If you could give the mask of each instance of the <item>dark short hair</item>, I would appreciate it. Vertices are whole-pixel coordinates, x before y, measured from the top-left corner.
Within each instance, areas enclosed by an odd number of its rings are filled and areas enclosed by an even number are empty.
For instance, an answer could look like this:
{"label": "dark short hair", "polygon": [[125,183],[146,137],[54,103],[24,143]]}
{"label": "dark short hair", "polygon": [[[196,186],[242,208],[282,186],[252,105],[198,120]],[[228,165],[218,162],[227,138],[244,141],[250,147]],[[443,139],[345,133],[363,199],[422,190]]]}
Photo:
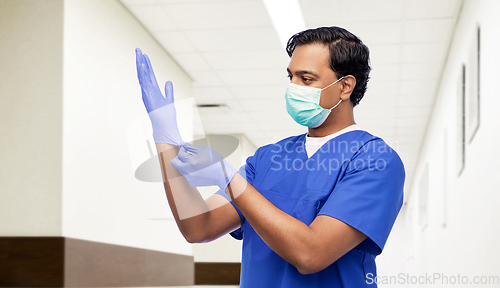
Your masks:
{"label": "dark short hair", "polygon": [[363,97],[366,90],[369,79],[369,74],[371,70],[369,56],[369,49],[359,38],[345,29],[340,27],[333,26],[331,27],[321,27],[313,29],[309,29],[298,33],[292,36],[288,41],[286,48],[287,53],[291,57],[293,52],[297,46],[308,44],[319,43],[327,45],[330,51],[330,66],[337,78],[348,75],[353,75],[356,79],[356,84],[350,97],[351,101],[355,107]]}

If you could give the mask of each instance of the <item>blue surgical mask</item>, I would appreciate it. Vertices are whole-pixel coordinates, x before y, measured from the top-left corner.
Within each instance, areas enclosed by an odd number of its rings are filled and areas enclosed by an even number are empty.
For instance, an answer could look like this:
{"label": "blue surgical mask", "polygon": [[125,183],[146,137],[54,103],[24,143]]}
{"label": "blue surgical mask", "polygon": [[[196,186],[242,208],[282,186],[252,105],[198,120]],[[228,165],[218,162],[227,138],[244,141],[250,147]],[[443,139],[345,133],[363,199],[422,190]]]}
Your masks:
{"label": "blue surgical mask", "polygon": [[342,99],[333,107],[330,109],[325,109],[319,105],[321,95],[321,91],[326,89],[335,84],[345,77],[342,77],[333,83],[322,89],[313,87],[303,86],[291,83],[289,85],[285,94],[287,111],[292,118],[299,124],[312,128],[319,127],[327,118],[332,110],[338,106],[342,101]]}

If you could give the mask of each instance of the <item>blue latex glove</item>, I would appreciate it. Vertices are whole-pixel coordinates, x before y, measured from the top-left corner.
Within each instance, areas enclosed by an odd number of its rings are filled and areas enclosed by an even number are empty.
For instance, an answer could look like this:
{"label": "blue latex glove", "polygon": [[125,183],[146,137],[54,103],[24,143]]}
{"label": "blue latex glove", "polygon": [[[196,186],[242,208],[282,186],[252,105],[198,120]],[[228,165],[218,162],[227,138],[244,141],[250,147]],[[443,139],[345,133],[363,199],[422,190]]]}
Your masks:
{"label": "blue latex glove", "polygon": [[207,146],[200,146],[184,143],[179,150],[178,156],[172,159],[170,163],[175,168],[183,175],[192,187],[209,186],[216,185],[224,192],[229,183],[238,171],[227,162],[218,152]]}
{"label": "blue latex glove", "polygon": [[140,83],[143,101],[151,121],[153,130],[153,136],[155,143],[166,143],[178,146],[180,146],[183,142],[178,129],[176,118],[176,112],[174,104],[173,89],[172,82],[167,81],[165,85],[165,98],[160,90],[149,59],[147,55],[142,53],[140,49],[136,47],[136,62],[138,78]]}

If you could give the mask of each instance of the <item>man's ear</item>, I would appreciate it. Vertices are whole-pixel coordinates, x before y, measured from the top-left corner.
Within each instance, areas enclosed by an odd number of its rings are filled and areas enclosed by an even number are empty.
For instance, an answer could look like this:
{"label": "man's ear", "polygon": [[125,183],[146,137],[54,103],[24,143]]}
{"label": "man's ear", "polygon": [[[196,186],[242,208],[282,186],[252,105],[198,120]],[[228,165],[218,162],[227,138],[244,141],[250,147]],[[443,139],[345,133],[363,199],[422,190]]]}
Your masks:
{"label": "man's ear", "polygon": [[342,84],[341,99],[344,100],[348,100],[350,97],[356,84],[356,79],[355,77],[351,75],[347,75],[341,80]]}

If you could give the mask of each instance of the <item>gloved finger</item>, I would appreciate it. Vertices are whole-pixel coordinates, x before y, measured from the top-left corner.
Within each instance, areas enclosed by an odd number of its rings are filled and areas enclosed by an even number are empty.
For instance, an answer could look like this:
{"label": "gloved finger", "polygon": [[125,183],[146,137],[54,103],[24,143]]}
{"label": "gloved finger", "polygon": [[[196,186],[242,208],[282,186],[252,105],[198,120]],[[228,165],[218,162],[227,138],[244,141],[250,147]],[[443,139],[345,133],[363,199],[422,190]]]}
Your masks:
{"label": "gloved finger", "polygon": [[140,67],[141,62],[142,58],[142,51],[138,48],[135,49],[136,59],[136,66],[139,67]]}
{"label": "gloved finger", "polygon": [[200,154],[202,153],[199,146],[193,145],[189,143],[185,142],[181,144],[181,148],[180,151],[182,150],[183,151],[183,155],[185,158],[186,159],[192,160],[194,158],[192,157],[197,157],[201,156]]}
{"label": "gloved finger", "polygon": [[165,97],[167,101],[168,104],[170,104],[174,102],[173,89],[173,85],[171,81],[167,81],[165,84]]}
{"label": "gloved finger", "polygon": [[187,147],[184,146],[182,146],[179,148],[178,159],[184,163],[186,163],[190,161],[193,157],[194,156],[192,152],[185,148]]}
{"label": "gloved finger", "polygon": [[185,163],[177,156],[178,157],[174,157],[170,162],[171,165],[175,168],[182,174],[187,174],[182,171],[185,171],[185,167],[190,164]]}
{"label": "gloved finger", "polygon": [[[139,80],[140,82],[141,87],[143,91],[143,99],[145,95],[146,96],[150,98],[152,97],[151,93],[149,92],[150,88],[151,87],[147,77],[147,68],[146,63],[142,62],[141,62],[139,67],[138,70],[140,70]],[[149,101],[152,101],[152,99],[149,99]]]}
{"label": "gloved finger", "polygon": [[135,49],[136,59],[136,65],[138,76],[139,79],[140,77],[140,61],[141,53],[142,53],[140,49],[138,48]]}
{"label": "gloved finger", "polygon": [[154,87],[158,88],[159,91],[159,88],[154,72],[149,58],[145,53],[144,56],[147,68],[147,71],[149,79]]}
{"label": "gloved finger", "polygon": [[139,76],[139,80],[142,88],[147,89],[145,88],[150,87],[149,80],[148,82],[147,75],[147,68],[145,63],[143,62],[141,62],[139,68],[140,75]]}
{"label": "gloved finger", "polygon": [[136,53],[136,61],[137,75],[141,85],[145,84],[144,81],[144,77],[145,73],[144,68],[142,64],[144,63],[142,51],[138,48],[137,47],[135,51]]}

